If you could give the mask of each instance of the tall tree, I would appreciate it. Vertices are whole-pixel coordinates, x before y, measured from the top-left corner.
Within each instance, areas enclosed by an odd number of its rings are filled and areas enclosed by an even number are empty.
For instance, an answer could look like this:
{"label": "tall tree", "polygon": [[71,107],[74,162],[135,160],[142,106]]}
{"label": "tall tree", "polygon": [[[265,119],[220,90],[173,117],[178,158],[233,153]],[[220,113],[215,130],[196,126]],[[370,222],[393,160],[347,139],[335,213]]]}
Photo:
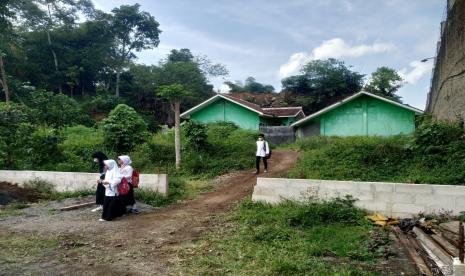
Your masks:
{"label": "tall tree", "polygon": [[163,85],[158,88],[157,96],[165,99],[169,101],[171,108],[175,115],[175,148],[176,164],[176,168],[179,169],[181,165],[181,143],[180,134],[180,110],[181,102],[183,98],[191,95],[190,91],[189,91],[181,84],[177,83],[175,84],[167,85]]}
{"label": "tall tree", "polygon": [[269,93],[274,92],[275,88],[271,85],[264,84],[257,82],[255,78],[251,76],[250,76],[245,79],[245,84],[243,84],[239,81],[234,82],[228,81],[223,83],[227,85],[228,85],[231,93],[240,92],[262,93]]}
{"label": "tall tree", "polygon": [[5,95],[6,102],[10,102],[11,92],[9,88],[5,62],[5,58],[12,53],[11,48],[18,46],[18,35],[14,25],[21,23],[26,26],[31,26],[39,22],[42,17],[43,19],[43,14],[36,3],[31,0],[20,1],[12,0],[3,0],[0,6],[0,80],[0,84]]}
{"label": "tall tree", "polygon": [[391,68],[383,66],[384,67],[378,67],[376,71],[371,74],[371,78],[368,84],[364,88],[365,91],[382,96],[395,100],[400,102],[401,97],[398,95],[396,93],[401,86],[402,88],[402,83],[403,79],[397,72],[397,71]]}
{"label": "tall tree", "polygon": [[158,46],[159,42],[159,35],[162,31],[158,29],[159,24],[151,14],[139,10],[140,6],[138,3],[134,5],[123,5],[112,10],[111,27],[116,41],[114,45],[113,54],[115,60],[116,72],[116,83],[115,94],[119,97],[120,93],[119,88],[121,74],[123,70],[135,56],[134,51],[138,52],[145,49],[152,49]]}
{"label": "tall tree", "polygon": [[341,61],[332,58],[325,60],[314,60],[304,65],[299,75],[289,77],[282,80],[283,90],[285,93],[285,99],[288,104],[297,105],[301,105],[306,113],[312,113],[333,103],[347,96],[356,93],[362,89],[364,75],[357,72],[353,71]]}
{"label": "tall tree", "polygon": [[[59,81],[62,77],[60,72],[58,56],[52,42],[51,31],[56,28],[62,26],[73,26],[78,18],[80,12],[86,15],[92,15],[94,11],[93,5],[90,0],[36,0],[40,5],[38,6],[43,6],[47,15],[43,27],[47,36],[47,41],[51,54],[52,54],[56,77]],[[61,80],[58,84],[58,89],[61,94],[62,92],[62,85]]]}

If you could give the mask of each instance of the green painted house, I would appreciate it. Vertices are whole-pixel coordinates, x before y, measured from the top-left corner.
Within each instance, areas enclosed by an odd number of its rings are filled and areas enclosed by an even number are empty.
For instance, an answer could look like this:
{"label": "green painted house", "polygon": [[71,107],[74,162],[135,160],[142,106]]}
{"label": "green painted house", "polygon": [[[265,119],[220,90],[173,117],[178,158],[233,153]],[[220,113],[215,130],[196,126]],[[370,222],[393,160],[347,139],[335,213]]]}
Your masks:
{"label": "green painted house", "polygon": [[218,94],[181,114],[181,118],[186,119],[191,119],[195,121],[203,123],[218,122],[232,122],[245,129],[259,130],[260,126],[289,126],[293,123],[305,117],[301,107],[269,108],[261,108],[260,106],[227,94]]}
{"label": "green painted house", "polygon": [[413,107],[366,92],[360,92],[343,100],[325,108],[298,121],[291,125],[295,128],[296,136],[300,138],[314,135],[331,136],[387,136],[401,134],[411,134],[415,129],[415,117],[424,112]]}

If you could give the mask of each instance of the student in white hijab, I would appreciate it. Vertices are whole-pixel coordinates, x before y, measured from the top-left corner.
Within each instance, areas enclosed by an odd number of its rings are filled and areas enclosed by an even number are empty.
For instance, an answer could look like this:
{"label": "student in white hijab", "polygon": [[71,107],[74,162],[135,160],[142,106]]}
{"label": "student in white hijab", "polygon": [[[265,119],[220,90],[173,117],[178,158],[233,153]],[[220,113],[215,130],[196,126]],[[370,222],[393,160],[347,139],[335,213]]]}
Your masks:
{"label": "student in white hijab", "polygon": [[120,173],[117,165],[114,160],[104,160],[105,167],[106,171],[104,180],[102,182],[105,188],[105,195],[103,208],[102,217],[99,221],[110,221],[115,218],[123,215],[123,207],[118,196],[118,185],[120,184],[122,177]]}
{"label": "student in white hijab", "polygon": [[118,163],[120,167],[120,174],[127,179],[130,187],[128,194],[122,197],[122,201],[124,206],[126,206],[130,205],[132,207],[127,211],[130,213],[137,214],[139,213],[137,205],[134,196],[134,188],[132,184],[132,179],[133,169],[131,165],[132,161],[128,155],[123,155],[118,157]]}

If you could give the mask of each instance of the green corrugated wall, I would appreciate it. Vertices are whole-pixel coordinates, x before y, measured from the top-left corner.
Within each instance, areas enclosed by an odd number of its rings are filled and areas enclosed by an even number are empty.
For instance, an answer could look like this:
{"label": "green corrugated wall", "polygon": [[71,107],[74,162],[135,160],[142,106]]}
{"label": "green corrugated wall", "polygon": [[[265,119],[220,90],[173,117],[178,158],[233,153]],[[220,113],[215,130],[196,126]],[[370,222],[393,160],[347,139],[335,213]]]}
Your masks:
{"label": "green corrugated wall", "polygon": [[260,119],[258,114],[243,107],[223,99],[221,99],[209,105],[190,115],[191,119],[199,122],[206,123],[222,121],[228,121],[233,122],[240,127],[245,129],[258,130],[259,128]]}
{"label": "green corrugated wall", "polygon": [[401,134],[411,134],[415,129],[415,114],[414,112],[369,96],[362,96],[354,100],[324,114],[316,118],[320,123],[320,134],[327,136],[370,136],[374,135],[385,136]]}

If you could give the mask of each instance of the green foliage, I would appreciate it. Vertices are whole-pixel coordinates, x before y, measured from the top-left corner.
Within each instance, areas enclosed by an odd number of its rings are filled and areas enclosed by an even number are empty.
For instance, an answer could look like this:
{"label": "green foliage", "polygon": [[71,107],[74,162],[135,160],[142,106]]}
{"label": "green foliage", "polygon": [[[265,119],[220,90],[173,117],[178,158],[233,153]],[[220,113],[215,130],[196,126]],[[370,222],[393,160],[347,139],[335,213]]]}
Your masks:
{"label": "green foliage", "polygon": [[254,162],[255,143],[258,133],[254,131],[239,129],[233,124],[227,123],[213,123],[207,125],[207,142],[209,146],[205,152],[186,152],[183,163],[183,169],[190,174],[198,175],[202,175],[210,177],[220,175],[232,170],[241,170],[249,168],[253,166]]}
{"label": "green foliage", "polygon": [[[338,199],[326,202],[314,202],[310,201],[304,204],[287,201],[277,205],[272,205],[261,203],[255,203],[248,199],[238,206],[227,223],[228,227],[214,231],[212,235],[189,249],[189,253],[185,255],[185,270],[195,274],[276,275],[375,275],[374,266],[381,256],[378,252],[384,252],[383,248],[369,249],[372,239],[370,232],[375,230],[364,218],[364,212],[354,207],[352,199]],[[330,262],[324,259],[331,256]],[[357,268],[357,262],[362,268]]]}
{"label": "green foliage", "polygon": [[204,124],[198,123],[194,121],[188,121],[183,126],[183,131],[185,138],[186,143],[185,145],[188,150],[192,150],[196,152],[204,151],[208,149],[209,145],[207,140],[207,136],[206,127]]}
{"label": "green foliage", "polygon": [[81,104],[82,109],[86,111],[94,114],[103,113],[108,113],[118,105],[118,104],[123,103],[122,99],[108,93],[103,92],[105,93],[99,93],[97,96],[90,98],[82,103]]}
{"label": "green foliage", "polygon": [[34,122],[40,124],[46,124],[55,127],[60,127],[77,124],[86,119],[82,117],[80,106],[74,99],[62,94],[56,94],[43,90],[35,90],[26,101],[26,103],[30,109],[31,116]]}
{"label": "green foliage", "polygon": [[229,86],[231,94],[232,93],[241,92],[262,93],[270,93],[275,91],[275,88],[271,85],[267,85],[257,82],[255,78],[251,77],[248,77],[245,81],[245,82],[244,86],[241,82],[235,81],[237,82],[232,82],[228,81],[224,83]]}
{"label": "green foliage", "polygon": [[132,108],[124,104],[120,104],[112,110],[107,118],[103,120],[101,126],[104,133],[104,142],[107,147],[113,149],[118,153],[123,153],[128,152],[133,149],[137,145],[143,143],[148,138],[147,125],[140,115]]}
{"label": "green foliage", "polygon": [[331,58],[326,60],[314,60],[307,63],[303,68],[300,75],[292,76],[282,80],[283,89],[286,93],[285,100],[290,105],[302,105],[306,114],[310,114],[327,106],[347,96],[358,92],[362,87],[364,75],[357,72],[353,71],[341,61]]}
{"label": "green foliage", "polygon": [[400,87],[402,87],[402,79],[395,69],[387,67],[383,66],[384,67],[378,67],[376,71],[372,73],[370,81],[364,88],[365,91],[382,96],[389,98],[393,100],[400,101],[400,96],[395,94]]}
{"label": "green foliage", "polygon": [[16,161],[20,155],[22,145],[21,141],[30,134],[30,128],[25,129],[24,125],[31,126],[25,122],[29,121],[27,108],[23,105],[13,104],[7,104],[2,102],[0,105],[0,168],[4,168],[11,169],[17,167]]}
{"label": "green foliage", "polygon": [[152,206],[157,207],[164,206],[185,198],[185,187],[186,183],[183,179],[176,177],[172,177],[174,178],[170,178],[170,190],[168,196],[164,196],[158,193],[149,190],[141,189],[135,189],[135,193],[134,195],[136,200]]}
{"label": "green foliage", "polygon": [[190,95],[190,93],[182,84],[176,83],[177,84],[163,85],[158,88],[158,90],[157,95],[160,97],[165,99],[169,101],[180,101],[181,99]]}
{"label": "green foliage", "polygon": [[22,161],[23,162],[22,169],[30,169],[53,170],[56,168],[56,164],[63,158],[57,145],[62,141],[62,139],[57,130],[53,128],[41,126],[31,133],[27,142],[22,145],[24,153]]}
{"label": "green foliage", "polygon": [[58,146],[63,157],[63,161],[57,164],[54,170],[63,171],[89,172],[96,171],[95,164],[90,156],[95,152],[98,151],[106,152],[108,156],[112,156],[112,153],[107,150],[104,145],[103,133],[101,129],[90,128],[80,125],[76,126],[68,127],[61,131],[61,133],[63,140]]}
{"label": "green foliage", "polygon": [[41,179],[38,178],[31,180],[24,183],[24,187],[31,190],[36,191],[39,199],[44,200],[62,200],[68,198],[84,197],[95,194],[95,190],[91,189],[87,189],[69,192],[57,192],[55,189],[53,184]]}
{"label": "green foliage", "polygon": [[424,120],[412,137],[408,136],[384,137],[314,137],[297,142],[297,146],[303,153],[297,164],[290,173],[290,177],[301,178],[370,181],[378,181],[437,184],[465,184],[465,174],[463,169],[465,165],[465,142],[463,138],[464,131],[460,122],[444,122],[429,120]]}

